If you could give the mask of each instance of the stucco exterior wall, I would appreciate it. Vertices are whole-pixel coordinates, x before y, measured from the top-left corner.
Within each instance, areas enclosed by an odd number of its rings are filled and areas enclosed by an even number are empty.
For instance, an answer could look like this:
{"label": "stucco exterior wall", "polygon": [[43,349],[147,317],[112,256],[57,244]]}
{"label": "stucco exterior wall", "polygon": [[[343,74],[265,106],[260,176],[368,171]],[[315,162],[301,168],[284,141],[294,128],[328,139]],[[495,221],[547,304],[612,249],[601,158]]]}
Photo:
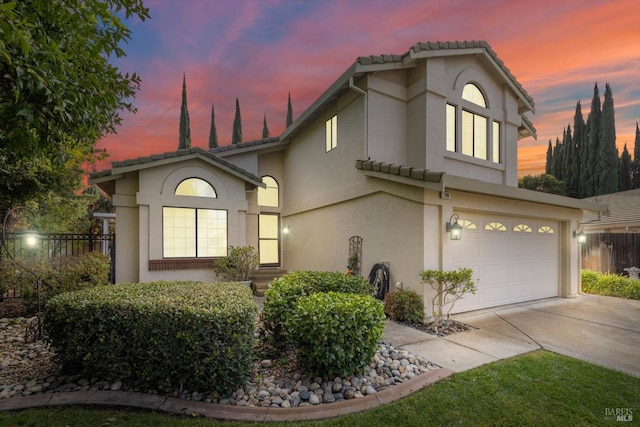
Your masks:
{"label": "stucco exterior wall", "polygon": [[[283,157],[283,173],[285,184],[283,189],[284,201],[283,215],[289,214],[333,203],[344,198],[343,194],[351,191],[365,181],[365,177],[358,174],[355,168],[355,161],[363,158],[365,152],[364,135],[363,96],[349,93],[326,111],[298,137],[290,143]],[[327,153],[325,149],[325,122],[337,113],[338,141],[337,147]],[[359,194],[356,190],[353,194]]]}
{"label": "stucco exterior wall", "polygon": [[[521,120],[515,96],[504,83],[503,77],[496,73],[483,56],[453,56],[444,58],[430,58],[418,62],[415,68],[404,70],[381,71],[367,78],[368,100],[368,157],[374,160],[413,166],[502,185],[517,186],[517,159],[518,129]],[[462,99],[462,90],[466,83],[474,83],[480,86],[488,102],[488,107],[484,113],[488,119],[489,132],[493,119],[501,123],[501,140],[500,163],[475,158],[446,150],[446,104],[450,103],[461,108],[472,104]],[[457,120],[457,135],[461,133],[460,120]]]}
{"label": "stucco exterior wall", "polygon": [[116,191],[112,199],[117,218],[115,227],[117,239],[116,243],[117,247],[116,254],[116,283],[138,282],[139,237],[139,229],[138,222],[139,210],[135,200],[135,195],[138,190],[138,173],[129,173],[123,178],[116,181],[115,186]]}
{"label": "stucco exterior wall", "polygon": [[286,217],[284,218],[291,232],[284,238],[285,256],[288,269],[301,270],[346,271],[349,252],[349,237],[360,236],[363,240],[361,276],[367,277],[374,263],[388,262],[390,269],[390,280],[392,288],[396,282],[403,282],[404,288],[420,291],[419,278],[423,257],[423,246],[422,203],[417,201],[394,196],[386,192],[378,192],[368,195]]}

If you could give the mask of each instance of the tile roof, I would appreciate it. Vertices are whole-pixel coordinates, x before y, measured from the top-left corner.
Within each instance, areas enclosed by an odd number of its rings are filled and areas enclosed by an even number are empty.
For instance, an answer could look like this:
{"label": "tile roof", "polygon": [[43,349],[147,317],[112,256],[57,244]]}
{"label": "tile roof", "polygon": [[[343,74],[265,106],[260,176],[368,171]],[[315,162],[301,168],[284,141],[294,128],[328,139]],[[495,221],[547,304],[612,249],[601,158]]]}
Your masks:
{"label": "tile roof", "polygon": [[112,169],[102,171],[90,174],[90,180],[94,180],[116,174],[120,173],[120,169],[135,170],[139,170],[153,163],[173,159],[180,160],[180,158],[189,156],[203,159],[215,164],[252,183],[260,183],[261,179],[255,175],[234,164],[198,147],[191,147],[193,148],[182,149],[175,151],[168,152],[119,161],[112,161]]}
{"label": "tile roof", "polygon": [[384,162],[380,162],[369,160],[357,160],[355,165],[357,169],[367,171],[379,172],[391,175],[395,175],[415,180],[436,183],[440,182],[444,173],[442,172],[434,172],[421,168],[404,165],[398,165]]}
{"label": "tile roof", "polygon": [[523,95],[531,106],[535,105],[533,98],[530,96],[506,66],[487,42],[483,40],[477,41],[463,41],[441,42],[421,42],[417,43],[406,52],[402,54],[389,54],[365,56],[357,58],[356,62],[363,65],[383,64],[401,62],[413,55],[423,52],[434,52],[446,50],[459,49],[461,50],[466,49],[479,48],[484,50],[500,69]]}
{"label": "tile roof", "polygon": [[280,142],[280,137],[272,137],[270,138],[263,138],[258,140],[250,141],[245,142],[237,144],[231,144],[215,148],[209,149],[209,152],[215,154],[222,153],[239,149],[261,146],[267,144]]}

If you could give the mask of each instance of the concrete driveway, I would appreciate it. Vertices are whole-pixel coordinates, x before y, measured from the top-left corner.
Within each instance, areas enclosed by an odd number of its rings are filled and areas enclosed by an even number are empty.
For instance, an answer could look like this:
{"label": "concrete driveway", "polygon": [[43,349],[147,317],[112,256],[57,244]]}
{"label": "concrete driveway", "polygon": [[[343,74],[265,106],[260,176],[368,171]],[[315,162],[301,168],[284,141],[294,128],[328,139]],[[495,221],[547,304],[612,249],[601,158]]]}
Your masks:
{"label": "concrete driveway", "polygon": [[455,315],[454,319],[478,327],[475,331],[460,333],[439,339],[388,321],[384,336],[393,344],[424,356],[443,367],[457,371],[461,371],[494,361],[542,348],[558,353],[625,372],[640,377],[640,301],[590,295],[581,295],[571,298],[558,298]]}

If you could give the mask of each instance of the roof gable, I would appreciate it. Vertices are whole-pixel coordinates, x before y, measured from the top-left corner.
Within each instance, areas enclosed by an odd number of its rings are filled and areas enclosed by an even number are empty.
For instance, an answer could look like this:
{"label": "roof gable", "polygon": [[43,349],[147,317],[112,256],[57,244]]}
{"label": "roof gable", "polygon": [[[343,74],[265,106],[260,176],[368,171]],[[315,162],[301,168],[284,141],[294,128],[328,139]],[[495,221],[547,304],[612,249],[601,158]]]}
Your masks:
{"label": "roof gable", "polygon": [[363,56],[356,58],[355,62],[291,125],[286,129],[280,137],[281,142],[286,142],[297,135],[305,128],[307,124],[321,114],[325,105],[339,96],[353,85],[354,79],[365,74],[383,70],[414,68],[416,61],[423,58],[462,55],[475,55],[482,54],[512,90],[517,99],[522,122],[520,129],[520,136],[525,137],[530,135],[536,137],[535,130],[531,122],[524,114],[527,110],[535,114],[535,104],[533,99],[516,79],[486,41],[457,41],[453,42],[435,42],[417,43],[404,53]]}
{"label": "roof gable", "polygon": [[89,178],[89,183],[94,184],[99,184],[118,179],[126,173],[159,166],[180,162],[191,159],[199,159],[231,174],[251,185],[255,187],[263,185],[260,178],[228,161],[221,158],[198,147],[185,149],[140,157],[133,159],[112,162],[112,168],[107,170],[91,174]]}

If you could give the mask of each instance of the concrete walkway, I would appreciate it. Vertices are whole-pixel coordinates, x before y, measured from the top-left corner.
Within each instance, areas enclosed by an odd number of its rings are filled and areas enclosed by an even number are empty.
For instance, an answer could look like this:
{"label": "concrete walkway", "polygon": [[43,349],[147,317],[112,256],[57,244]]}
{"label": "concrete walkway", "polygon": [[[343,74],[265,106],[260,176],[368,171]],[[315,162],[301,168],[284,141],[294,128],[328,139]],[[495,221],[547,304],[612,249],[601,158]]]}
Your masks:
{"label": "concrete walkway", "polygon": [[384,337],[393,344],[425,357],[439,365],[457,372],[467,370],[490,362],[540,349],[545,349],[640,377],[640,301],[590,295],[580,295],[573,298],[559,298],[457,315],[452,318],[474,326],[479,329],[442,338],[438,338],[388,321]]}

